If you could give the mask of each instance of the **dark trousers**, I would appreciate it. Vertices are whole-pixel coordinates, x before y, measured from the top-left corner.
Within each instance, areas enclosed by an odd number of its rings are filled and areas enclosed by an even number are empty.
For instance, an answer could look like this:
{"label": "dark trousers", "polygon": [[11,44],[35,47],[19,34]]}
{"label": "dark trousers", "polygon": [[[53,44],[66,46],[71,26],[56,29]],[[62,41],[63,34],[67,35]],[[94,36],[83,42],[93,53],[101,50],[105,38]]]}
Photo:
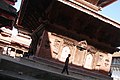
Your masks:
{"label": "dark trousers", "polygon": [[68,67],[69,66],[64,66],[64,67],[61,73],[65,72],[65,69],[66,71],[69,76]]}

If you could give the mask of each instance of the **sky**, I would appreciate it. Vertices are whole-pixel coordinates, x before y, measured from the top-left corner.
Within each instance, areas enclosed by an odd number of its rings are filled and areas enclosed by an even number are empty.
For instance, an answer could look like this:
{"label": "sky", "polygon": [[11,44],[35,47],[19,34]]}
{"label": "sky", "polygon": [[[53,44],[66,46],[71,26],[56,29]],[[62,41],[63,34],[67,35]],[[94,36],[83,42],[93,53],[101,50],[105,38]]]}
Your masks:
{"label": "sky", "polygon": [[[117,1],[111,4],[106,7],[103,8],[101,12],[100,10],[99,13],[106,17],[107,17],[119,23],[120,23],[120,0],[117,0]],[[20,8],[21,2],[21,0],[17,0],[19,1],[16,3],[14,7],[17,8],[17,12]]]}
{"label": "sky", "polygon": [[120,23],[120,0],[117,0],[117,1],[109,5],[108,6],[103,8],[101,12],[100,10],[100,14],[101,14],[107,17]]}
{"label": "sky", "polygon": [[16,2],[14,7],[18,10],[16,11],[19,11],[21,3],[21,0],[17,0],[17,2]]}

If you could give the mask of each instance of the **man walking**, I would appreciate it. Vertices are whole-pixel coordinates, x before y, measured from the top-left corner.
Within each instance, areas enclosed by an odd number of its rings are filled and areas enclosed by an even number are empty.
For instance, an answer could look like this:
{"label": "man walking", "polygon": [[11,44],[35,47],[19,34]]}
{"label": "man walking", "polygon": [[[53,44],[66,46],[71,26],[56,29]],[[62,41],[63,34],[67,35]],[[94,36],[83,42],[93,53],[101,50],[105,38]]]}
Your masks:
{"label": "man walking", "polygon": [[68,54],[68,58],[67,56],[64,67],[61,73],[63,73],[66,69],[67,75],[69,75],[68,68],[69,61],[69,57],[72,55]]}

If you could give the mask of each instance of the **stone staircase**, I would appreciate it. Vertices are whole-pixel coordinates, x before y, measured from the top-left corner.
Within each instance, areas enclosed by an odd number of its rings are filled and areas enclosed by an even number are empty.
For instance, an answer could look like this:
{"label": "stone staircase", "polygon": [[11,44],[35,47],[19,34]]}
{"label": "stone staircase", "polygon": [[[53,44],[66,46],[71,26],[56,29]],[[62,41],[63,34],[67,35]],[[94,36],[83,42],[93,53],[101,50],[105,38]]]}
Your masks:
{"label": "stone staircase", "polygon": [[[77,68],[72,66],[69,67],[69,71],[70,75],[65,74],[67,73],[61,74],[61,72],[63,68],[64,64],[55,62],[56,61],[52,61],[41,58],[34,57],[26,58],[13,58],[9,56],[4,55],[0,55],[0,70],[2,70],[4,71],[0,72],[1,75],[4,72],[14,73],[13,76],[17,78],[23,78],[20,80],[38,80],[36,79],[41,80],[113,80],[110,77],[94,73],[90,72],[80,69]],[[22,77],[17,77],[19,76],[24,76]],[[17,74],[18,76],[14,75]]]}

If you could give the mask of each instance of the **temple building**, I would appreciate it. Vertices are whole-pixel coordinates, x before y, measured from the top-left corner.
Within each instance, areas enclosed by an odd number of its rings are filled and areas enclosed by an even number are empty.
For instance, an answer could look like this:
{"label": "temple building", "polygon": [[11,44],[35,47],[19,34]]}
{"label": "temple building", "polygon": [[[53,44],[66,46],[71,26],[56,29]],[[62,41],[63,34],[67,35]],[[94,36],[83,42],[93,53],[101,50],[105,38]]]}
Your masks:
{"label": "temple building", "polygon": [[[119,38],[120,30],[120,24],[99,14],[98,11],[116,1],[117,0],[33,0],[22,0],[22,3],[18,18],[18,22],[17,24],[19,29],[26,31],[31,34],[32,41],[31,42],[28,53],[28,54],[33,56],[32,57],[28,58],[13,59],[13,58],[3,55],[0,55],[1,56],[1,60],[0,64],[3,66],[0,66],[1,71],[0,74],[8,76],[11,78],[20,79],[20,80],[25,79],[40,80],[38,79],[49,80],[103,80],[112,80],[112,79],[109,74],[110,74],[110,68],[112,61],[112,54],[117,51],[119,51],[119,49],[115,47],[120,46],[120,36]],[[62,68],[63,70],[64,63],[68,54],[72,54],[71,55],[69,63],[69,71],[70,75],[62,74],[61,75]],[[5,64],[13,64],[9,66],[11,67],[6,67]],[[13,70],[9,68],[14,68]]]}
{"label": "temple building", "polygon": [[114,52],[112,60],[111,69],[111,75],[113,78],[113,80],[120,80],[120,52]]}
{"label": "temple building", "polygon": [[23,31],[23,29],[21,32],[20,28],[18,32],[18,30],[13,28],[13,30],[11,30],[7,28],[4,27],[0,29],[2,31],[0,35],[0,54],[4,54],[15,58],[16,57],[24,57],[22,56],[28,52],[28,49],[31,41],[30,34],[28,34],[28,33]]}
{"label": "temple building", "polygon": [[15,23],[17,16],[17,11],[16,13],[17,10],[12,6],[15,4],[16,0],[0,0],[0,29],[2,27],[6,27],[10,29],[12,29],[12,28]]}
{"label": "temple building", "polygon": [[[30,38],[26,31],[24,32],[22,29],[22,33],[20,28],[18,33],[18,30],[13,27],[17,25],[14,24],[16,24],[17,16],[18,16],[17,14],[17,10],[13,7],[17,1],[18,0],[0,0],[0,54],[7,54],[7,56],[9,51],[7,50],[11,50],[16,53],[21,53],[23,56],[24,52],[27,53],[28,51],[30,40]],[[12,53],[9,53],[9,55],[12,55]],[[14,55],[15,57],[15,54]]]}

